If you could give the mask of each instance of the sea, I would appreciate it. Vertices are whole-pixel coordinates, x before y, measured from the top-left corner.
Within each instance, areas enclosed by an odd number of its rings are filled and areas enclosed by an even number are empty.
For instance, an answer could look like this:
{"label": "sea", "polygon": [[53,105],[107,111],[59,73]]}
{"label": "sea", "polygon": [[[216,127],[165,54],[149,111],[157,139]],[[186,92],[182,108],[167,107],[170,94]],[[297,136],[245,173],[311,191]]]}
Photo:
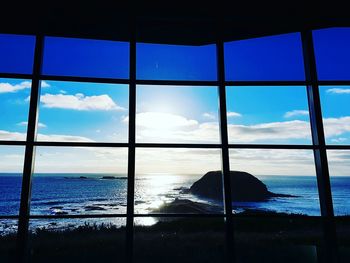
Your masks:
{"label": "sea", "polygon": [[[127,204],[127,176],[120,174],[70,174],[33,174],[30,215],[73,215],[96,214],[116,214],[125,215]],[[291,176],[267,175],[257,177],[267,186],[268,190],[275,193],[292,195],[296,197],[276,197],[263,202],[233,202],[233,213],[239,213],[249,209],[315,216],[320,215],[320,209],[316,179],[315,176]],[[221,213],[224,205],[218,201],[201,198],[185,191],[203,175],[145,174],[135,176],[135,214],[150,214],[166,203],[170,203],[177,198],[186,199],[211,205],[215,208],[213,212]],[[20,199],[22,179],[20,174],[0,173],[0,216],[13,215],[18,215]],[[41,219],[31,219],[29,228],[34,231],[38,228],[61,229],[73,228],[80,225],[89,224],[106,224],[118,226],[125,226],[125,217],[118,218],[78,219],[57,219],[53,220]],[[335,214],[339,216],[344,215],[350,215],[350,176],[331,177],[332,196]],[[18,220],[0,219],[0,236],[16,230]],[[147,218],[138,218],[138,224],[151,225],[157,222],[156,218],[151,217]]]}

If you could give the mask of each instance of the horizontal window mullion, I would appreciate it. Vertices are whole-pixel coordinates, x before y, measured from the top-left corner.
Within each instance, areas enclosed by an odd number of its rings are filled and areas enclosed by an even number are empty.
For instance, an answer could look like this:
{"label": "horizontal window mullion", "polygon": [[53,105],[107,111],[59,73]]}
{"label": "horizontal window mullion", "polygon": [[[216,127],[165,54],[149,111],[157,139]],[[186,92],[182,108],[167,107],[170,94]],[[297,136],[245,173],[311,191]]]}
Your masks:
{"label": "horizontal window mullion", "polygon": [[36,146],[56,146],[60,147],[60,146],[64,147],[68,146],[73,147],[127,147],[129,146],[128,143],[117,143],[97,142],[62,142],[42,141],[35,141],[34,144]]}
{"label": "horizontal window mullion", "polygon": [[221,144],[203,144],[179,143],[136,143],[135,146],[141,148],[220,148],[222,147]]}
{"label": "horizontal window mullion", "polygon": [[220,82],[216,81],[203,81],[179,80],[137,80],[135,81],[137,85],[165,85],[184,86],[218,86]]}
{"label": "horizontal window mullion", "polygon": [[2,141],[0,139],[0,145],[16,145],[25,146],[27,143],[27,141],[10,141],[6,140]]}
{"label": "horizontal window mullion", "polygon": [[32,79],[33,77],[33,75],[32,74],[28,74],[12,73],[0,73],[0,78],[4,78],[21,79]]}
{"label": "horizontal window mullion", "polygon": [[85,82],[100,83],[119,84],[129,84],[131,80],[127,79],[121,79],[107,78],[87,77],[66,76],[54,75],[40,75],[40,79],[42,80],[61,81],[80,82]]}
{"label": "horizontal window mullion", "polygon": [[228,146],[229,148],[246,149],[310,149],[310,150],[318,148],[317,146],[313,145],[291,145],[285,144],[287,145],[279,144],[229,144]]}
{"label": "horizontal window mullion", "polygon": [[225,218],[226,216],[227,215],[223,213],[221,214],[201,214],[183,213],[165,214],[160,214],[156,213],[158,214],[134,214],[134,217],[137,218],[153,217],[168,218],[180,217],[189,218]]}
{"label": "horizontal window mullion", "polygon": [[309,84],[311,84],[307,81],[225,81],[225,86],[305,86]]}
{"label": "horizontal window mullion", "polygon": [[126,214],[79,214],[77,215],[31,215],[30,214],[29,219],[80,219],[99,218],[115,218],[126,217]]}

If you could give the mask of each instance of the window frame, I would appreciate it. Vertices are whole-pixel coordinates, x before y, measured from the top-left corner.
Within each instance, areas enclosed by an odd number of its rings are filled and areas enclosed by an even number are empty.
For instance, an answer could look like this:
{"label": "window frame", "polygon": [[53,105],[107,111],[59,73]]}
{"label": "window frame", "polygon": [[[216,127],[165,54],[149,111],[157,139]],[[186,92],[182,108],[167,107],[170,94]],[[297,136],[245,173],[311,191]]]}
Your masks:
{"label": "window frame", "polygon": [[[28,122],[27,136],[25,141],[0,141],[0,145],[18,145],[25,146],[25,150],[21,198],[19,215],[10,215],[0,216],[0,219],[19,219],[17,236],[19,253],[25,258],[28,241],[29,219],[91,218],[126,217],[126,246],[128,259],[131,263],[133,252],[134,218],[141,217],[218,217],[225,219],[226,233],[226,245],[230,252],[229,257],[234,259],[234,228],[233,223],[235,216],[232,212],[231,191],[229,173],[230,169],[229,160],[229,149],[298,149],[313,150],[314,153],[321,213],[321,218],[329,219],[324,226],[325,240],[328,245],[325,252],[331,257],[332,248],[336,242],[333,205],[331,191],[327,155],[327,150],[350,150],[350,145],[327,145],[325,141],[319,92],[319,86],[324,85],[334,86],[345,85],[350,85],[350,80],[342,81],[319,81],[317,75],[313,38],[311,30],[300,32],[301,34],[306,79],[302,81],[227,81],[225,77],[224,41],[220,39],[215,43],[217,54],[217,80],[211,81],[153,80],[142,80],[136,78],[136,40],[132,39],[129,43],[129,79],[78,77],[43,75],[41,71],[45,36],[40,35],[36,36],[34,63],[32,74],[20,74],[0,73],[0,78],[28,79],[32,80],[31,95]],[[69,215],[52,215],[48,216],[36,215],[30,215],[31,188],[35,150],[37,146],[99,147],[128,148],[127,214]],[[205,148],[219,149],[221,153],[221,158],[223,175],[224,213],[203,215],[185,214],[135,214],[134,210],[135,172],[135,148]],[[38,105],[40,93],[40,83],[44,80],[71,81],[118,84],[129,84],[129,117],[128,142],[124,143],[35,141],[36,136],[38,119]],[[226,86],[292,86],[305,86],[308,96],[308,101],[312,138],[312,145],[268,144],[230,144],[228,140],[227,127]],[[221,143],[215,144],[195,143],[137,143],[135,130],[136,108],[136,85],[213,86],[218,87],[219,107],[219,120]]]}

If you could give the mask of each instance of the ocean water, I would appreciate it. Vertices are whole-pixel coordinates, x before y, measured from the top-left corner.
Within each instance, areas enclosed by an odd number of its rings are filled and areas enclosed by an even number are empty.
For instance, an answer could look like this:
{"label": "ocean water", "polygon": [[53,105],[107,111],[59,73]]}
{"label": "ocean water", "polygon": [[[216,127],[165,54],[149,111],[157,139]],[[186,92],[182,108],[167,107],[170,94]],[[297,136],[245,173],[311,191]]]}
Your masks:
{"label": "ocean water", "polygon": [[[31,215],[104,214],[125,214],[127,202],[127,179],[125,175],[113,175],[118,179],[102,179],[108,174],[42,174],[33,176],[32,188]],[[311,176],[259,176],[258,178],[265,183],[271,192],[292,195],[296,197],[283,197],[273,198],[264,202],[233,202],[234,212],[238,213],[247,209],[255,209],[296,214],[315,215],[320,215],[316,178]],[[213,200],[205,199],[187,193],[183,190],[188,188],[202,176],[200,175],[137,175],[135,183],[135,213],[150,213],[165,203],[169,203],[176,198],[186,199],[209,204],[214,204],[218,212],[222,211],[223,205],[219,202]],[[1,173],[0,178],[0,215],[18,215],[21,186],[21,176],[17,174],[7,174]],[[331,177],[333,201],[336,215],[350,215],[350,176]],[[44,220],[32,220],[32,227],[49,226],[56,228],[73,224],[71,220],[59,220],[54,224]],[[0,221],[0,234],[9,229],[14,229],[13,225],[16,220]],[[125,220],[121,219],[112,220],[108,218],[107,222],[118,225],[123,225]],[[95,219],[97,223],[104,221],[101,219]],[[155,222],[151,220],[144,224]]]}

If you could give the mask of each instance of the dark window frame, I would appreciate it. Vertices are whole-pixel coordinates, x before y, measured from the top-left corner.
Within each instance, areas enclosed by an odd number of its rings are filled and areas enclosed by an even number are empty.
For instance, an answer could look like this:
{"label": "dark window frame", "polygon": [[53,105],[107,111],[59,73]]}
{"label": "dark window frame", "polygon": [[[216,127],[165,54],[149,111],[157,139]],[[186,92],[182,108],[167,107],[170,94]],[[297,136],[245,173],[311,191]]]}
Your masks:
{"label": "dark window frame", "polygon": [[[127,221],[126,225],[127,255],[128,262],[132,262],[133,248],[133,239],[134,217],[217,217],[224,218],[226,223],[226,245],[228,250],[233,252],[229,254],[230,261],[234,260],[233,240],[234,230],[233,223],[235,216],[232,212],[231,191],[230,182],[228,174],[230,170],[229,159],[229,149],[305,149],[314,151],[321,214],[319,218],[323,219],[324,243],[323,249],[328,259],[336,258],[336,236],[333,207],[330,184],[327,155],[327,150],[350,150],[350,145],[327,145],[325,142],[320,99],[319,94],[319,86],[324,85],[340,86],[345,85],[350,85],[350,80],[342,81],[319,81],[317,77],[312,31],[308,30],[301,33],[306,78],[305,81],[225,81],[224,42],[220,40],[216,42],[217,55],[218,77],[216,81],[136,80],[136,39],[130,41],[129,79],[92,78],[88,77],[48,76],[41,74],[44,43],[44,36],[40,35],[36,36],[34,64],[32,74],[20,74],[0,73],[0,78],[28,79],[32,81],[31,96],[28,122],[27,137],[25,141],[0,141],[0,145],[18,145],[25,146],[25,150],[21,198],[19,215],[1,215],[0,219],[19,219],[17,236],[19,255],[23,261],[27,256],[29,219],[97,218],[126,217]],[[127,208],[126,214],[72,215],[30,215],[31,184],[35,157],[35,150],[36,146],[44,146],[117,147],[128,147],[128,165]],[[135,152],[136,148],[212,148],[221,150],[221,156],[224,187],[224,204],[225,210],[223,214],[211,214],[207,215],[195,214],[134,214]],[[119,84],[129,84],[129,137],[127,143],[104,143],[36,141],[38,103],[40,94],[40,80],[56,80]],[[136,98],[136,85],[146,85],[213,86],[218,87],[221,144],[162,143],[137,143],[135,138]],[[312,145],[266,144],[229,144],[227,132],[226,99],[226,86],[259,86],[285,86],[296,85],[305,86],[308,94],[308,99],[312,139]]]}

